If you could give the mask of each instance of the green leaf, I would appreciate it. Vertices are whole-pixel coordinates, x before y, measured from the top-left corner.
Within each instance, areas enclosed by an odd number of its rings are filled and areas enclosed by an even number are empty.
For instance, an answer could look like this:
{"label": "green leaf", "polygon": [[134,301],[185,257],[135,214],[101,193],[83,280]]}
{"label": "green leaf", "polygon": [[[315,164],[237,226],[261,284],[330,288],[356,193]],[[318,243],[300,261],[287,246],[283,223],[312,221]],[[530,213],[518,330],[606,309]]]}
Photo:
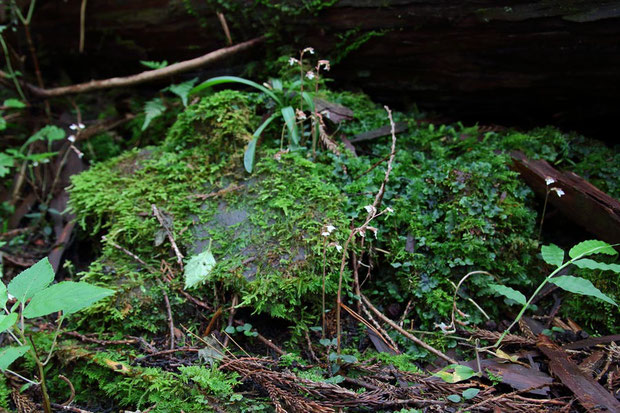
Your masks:
{"label": "green leaf", "polygon": [[188,97],[191,90],[194,86],[198,79],[199,78],[195,78],[179,84],[175,84],[168,87],[167,89],[171,92],[180,97],[182,101],[184,106],[187,107],[188,101]]}
{"label": "green leaf", "polygon": [[146,61],[140,60],[140,63],[145,66],[151,69],[160,69],[168,66],[168,62],[165,60],[160,62],[156,61]]}
{"label": "green leaf", "polygon": [[0,371],[5,371],[16,359],[20,357],[28,351],[31,347],[26,345],[27,346],[8,347],[0,348]]}
{"label": "green leaf", "polygon": [[264,130],[279,114],[273,114],[261,124],[253,134],[253,139],[249,143],[244,154],[244,166],[247,172],[250,173],[252,172],[254,163],[256,146],[258,139]]}
{"label": "green leaf", "polygon": [[208,249],[197,255],[192,256],[187,264],[186,264],[184,273],[185,283],[185,289],[191,288],[208,280],[210,275],[216,264],[216,262],[209,245]]}
{"label": "green leaf", "polygon": [[460,403],[461,401],[461,397],[459,395],[453,394],[448,396],[447,395],[447,399],[452,402],[455,403]]}
{"label": "green leaf", "polygon": [[297,147],[299,144],[299,133],[298,128],[296,122],[295,111],[290,105],[281,109],[281,112],[286,124],[289,134],[291,141],[293,147]]}
{"label": "green leaf", "polygon": [[7,315],[3,314],[0,315],[0,333],[1,333],[12,327],[17,321],[18,317],[18,313],[12,313]]}
{"label": "green leaf", "polygon": [[584,259],[580,259],[573,262],[573,264],[580,268],[583,268],[595,270],[603,270],[612,271],[616,273],[620,274],[620,264],[609,264],[596,261],[591,259],[585,258]]}
{"label": "green leaf", "polygon": [[26,148],[26,147],[34,142],[42,140],[46,140],[49,142],[51,142],[64,139],[66,136],[65,130],[53,125],[49,125],[42,128],[29,138],[22,146],[22,148]]}
{"label": "green leaf", "polygon": [[22,272],[11,281],[8,286],[8,293],[17,298],[20,302],[24,303],[38,292],[47,287],[53,280],[55,275],[51,265],[46,257],[26,270]]}
{"label": "green leaf", "polygon": [[0,281],[0,308],[5,308],[8,300],[8,294],[7,289],[5,284]]}
{"label": "green leaf", "polygon": [[271,80],[270,78],[271,85],[274,90],[281,91],[283,90],[283,85],[281,80],[276,78],[272,78]]}
{"label": "green leaf", "polygon": [[236,331],[235,327],[231,325],[231,326],[226,327],[226,329],[224,331],[229,334],[234,334]]}
{"label": "green leaf", "polygon": [[259,90],[267,95],[275,101],[278,105],[282,105],[282,100],[275,95],[272,91],[262,85],[252,81],[243,78],[232,76],[222,76],[209,79],[202,83],[196,86],[190,91],[190,95],[192,95],[202,91],[203,90],[219,84],[228,83],[238,83],[247,85],[255,88]]}
{"label": "green leaf", "polygon": [[463,398],[467,400],[470,400],[477,396],[480,391],[480,389],[476,388],[471,388],[464,390],[462,393]]}
{"label": "green leaf", "polygon": [[517,302],[522,305],[525,305],[527,301],[525,296],[520,292],[509,287],[497,284],[490,284],[489,287],[497,293]]}
{"label": "green leaf", "polygon": [[618,253],[607,243],[602,241],[596,240],[588,240],[580,243],[576,245],[569,251],[569,255],[572,259],[579,258],[589,255],[594,254],[598,254],[615,255]]}
{"label": "green leaf", "polygon": [[5,130],[7,126],[7,122],[6,121],[1,115],[2,114],[0,111],[0,131]]}
{"label": "green leaf", "polygon": [[595,297],[614,305],[617,306],[616,302],[596,288],[590,281],[580,277],[568,276],[559,276],[551,279],[550,282],[565,290],[573,293]]}
{"label": "green leaf", "polygon": [[547,264],[559,267],[563,264],[564,258],[564,251],[556,245],[551,244],[549,245],[542,246],[541,250],[542,256],[544,260]]}
{"label": "green leaf", "polygon": [[14,166],[15,159],[11,156],[5,153],[0,153],[0,178],[1,178],[7,175]]}
{"label": "green leaf", "polygon": [[332,342],[331,339],[325,338],[323,338],[319,340],[319,342],[320,344],[326,347],[330,346]]}
{"label": "green leaf", "polygon": [[13,98],[9,98],[4,101],[3,106],[10,108],[17,109],[25,108],[26,106],[24,103],[17,99]]}
{"label": "green leaf", "polygon": [[[445,367],[441,370],[432,375],[439,377],[443,380],[448,383],[454,383],[470,379],[470,378],[479,374],[476,371],[467,366],[459,365],[452,364]],[[454,370],[451,372],[447,371],[449,370]]]}
{"label": "green leaf", "polygon": [[158,117],[163,114],[166,109],[161,98],[156,98],[146,102],[144,107],[145,119],[142,127],[142,131],[146,130],[152,120]]}
{"label": "green leaf", "polygon": [[24,310],[23,314],[25,318],[32,318],[44,316],[55,312],[62,311],[65,316],[79,311],[90,306],[96,302],[104,298],[114,294],[113,290],[100,287],[84,282],[79,282],[65,281],[53,285],[36,293]]}

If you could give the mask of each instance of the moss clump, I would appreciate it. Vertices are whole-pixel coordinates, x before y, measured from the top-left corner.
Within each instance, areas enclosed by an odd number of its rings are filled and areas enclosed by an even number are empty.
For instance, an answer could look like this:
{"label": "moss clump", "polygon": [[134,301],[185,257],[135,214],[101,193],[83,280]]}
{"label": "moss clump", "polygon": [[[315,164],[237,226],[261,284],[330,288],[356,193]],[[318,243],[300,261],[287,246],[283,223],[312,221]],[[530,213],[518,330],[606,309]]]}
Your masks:
{"label": "moss clump", "polygon": [[[250,307],[256,312],[303,323],[319,315],[322,284],[323,241],[320,228],[329,223],[342,230],[331,235],[334,242],[345,237],[346,222],[339,190],[327,182],[330,168],[308,161],[299,153],[280,153],[264,150],[252,176],[245,175],[239,162],[255,116],[248,96],[237,92],[226,91],[213,95],[188,108],[171,128],[163,146],[130,151],[119,157],[96,165],[73,180],[71,204],[82,227],[94,234],[103,231],[106,237],[101,256],[91,267],[85,278],[118,289],[114,305],[102,304],[88,312],[94,314],[103,309],[105,316],[88,320],[102,328],[114,324],[122,331],[130,331],[134,327],[152,331],[165,326],[162,313],[156,307],[161,301],[160,274],[154,274],[114,247],[113,242],[141,257],[151,268],[159,268],[162,259],[174,266],[169,243],[152,211],[153,204],[168,217],[179,245],[187,257],[200,253],[209,245],[218,265],[207,277],[207,284],[192,292],[206,299],[214,299],[214,289],[220,298],[239,294],[241,305]],[[329,294],[335,290],[335,270],[340,259],[333,247],[326,251]],[[171,299],[177,313],[183,314],[182,299],[172,294]],[[119,321],[132,322],[139,319],[134,325],[118,325]]]}

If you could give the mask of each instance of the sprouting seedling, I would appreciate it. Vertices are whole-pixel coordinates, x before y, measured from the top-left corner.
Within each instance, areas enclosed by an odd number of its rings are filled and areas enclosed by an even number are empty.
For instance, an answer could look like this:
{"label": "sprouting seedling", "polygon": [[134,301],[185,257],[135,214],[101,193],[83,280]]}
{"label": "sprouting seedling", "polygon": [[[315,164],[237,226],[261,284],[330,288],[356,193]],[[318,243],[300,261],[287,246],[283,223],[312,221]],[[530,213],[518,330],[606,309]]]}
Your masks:
{"label": "sprouting seedling", "polygon": [[[17,276],[6,286],[0,282],[0,307],[5,311],[0,316],[0,333],[7,332],[17,346],[0,347],[0,371],[6,372],[20,378],[30,384],[40,385],[43,398],[43,406],[46,413],[52,412],[44,374],[44,366],[50,361],[62,323],[65,317],[90,306],[96,302],[113,294],[115,291],[82,282],[64,281],[53,285],[54,275],[54,270],[46,257]],[[44,359],[38,355],[32,339],[27,333],[24,320],[46,316],[57,312],[61,313],[50,351]],[[9,369],[11,364],[26,353],[30,353],[37,365],[39,377],[38,381],[31,380]],[[14,300],[14,304],[7,308],[9,297]]]}
{"label": "sprouting seedling", "polygon": [[597,254],[615,256],[618,252],[613,248],[619,244],[611,245],[605,242],[597,240],[588,240],[578,244],[569,250],[570,260],[564,262],[565,254],[563,250],[554,244],[542,246],[541,251],[543,260],[548,264],[557,267],[537,288],[528,300],[521,292],[502,285],[493,284],[489,285],[495,292],[515,301],[523,307],[513,322],[502,334],[493,347],[498,347],[509,332],[519,321],[534,299],[546,284],[550,282],[560,288],[573,293],[594,297],[613,305],[618,306],[615,301],[603,293],[588,280],[580,277],[570,276],[555,276],[562,270],[570,265],[595,270],[612,271],[620,275],[620,264],[610,264],[593,260],[585,257]]}

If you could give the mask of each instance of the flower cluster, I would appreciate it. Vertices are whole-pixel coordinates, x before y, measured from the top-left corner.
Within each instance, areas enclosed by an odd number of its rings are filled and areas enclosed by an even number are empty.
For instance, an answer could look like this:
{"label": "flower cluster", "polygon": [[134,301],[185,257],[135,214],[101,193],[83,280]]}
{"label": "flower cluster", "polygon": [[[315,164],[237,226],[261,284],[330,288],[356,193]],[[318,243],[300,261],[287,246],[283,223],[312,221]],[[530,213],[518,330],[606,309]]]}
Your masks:
{"label": "flower cluster", "polygon": [[[556,193],[558,197],[561,197],[566,194],[565,193],[561,188],[557,187],[553,187],[548,190]],[[548,176],[546,177],[545,178],[545,182],[547,186],[548,187],[557,181],[552,177]]]}

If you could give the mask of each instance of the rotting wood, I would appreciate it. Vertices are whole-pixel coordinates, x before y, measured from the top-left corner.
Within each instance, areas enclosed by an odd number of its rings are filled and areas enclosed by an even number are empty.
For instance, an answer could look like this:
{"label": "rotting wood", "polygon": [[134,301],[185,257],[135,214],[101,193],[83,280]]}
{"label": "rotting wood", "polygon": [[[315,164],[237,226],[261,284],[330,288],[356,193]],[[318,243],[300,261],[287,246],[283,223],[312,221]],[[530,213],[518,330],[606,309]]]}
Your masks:
{"label": "rotting wood", "polygon": [[573,392],[584,408],[590,412],[600,412],[602,407],[611,412],[620,412],[620,404],[613,395],[597,382],[587,375],[584,374],[577,364],[572,361],[567,353],[560,347],[554,343],[546,336],[541,334],[538,338],[537,348],[549,358],[549,370],[567,387]]}
{"label": "rotting wood", "polygon": [[549,188],[544,180],[550,176],[556,181],[550,186],[560,188],[565,194],[560,197],[553,193],[549,194],[548,202],[573,221],[601,239],[610,243],[620,243],[620,202],[602,191],[578,175],[572,172],[561,172],[554,168],[547,162],[543,160],[530,160],[521,152],[516,151],[511,153],[514,169],[519,172],[524,181],[540,196],[545,197]]}

